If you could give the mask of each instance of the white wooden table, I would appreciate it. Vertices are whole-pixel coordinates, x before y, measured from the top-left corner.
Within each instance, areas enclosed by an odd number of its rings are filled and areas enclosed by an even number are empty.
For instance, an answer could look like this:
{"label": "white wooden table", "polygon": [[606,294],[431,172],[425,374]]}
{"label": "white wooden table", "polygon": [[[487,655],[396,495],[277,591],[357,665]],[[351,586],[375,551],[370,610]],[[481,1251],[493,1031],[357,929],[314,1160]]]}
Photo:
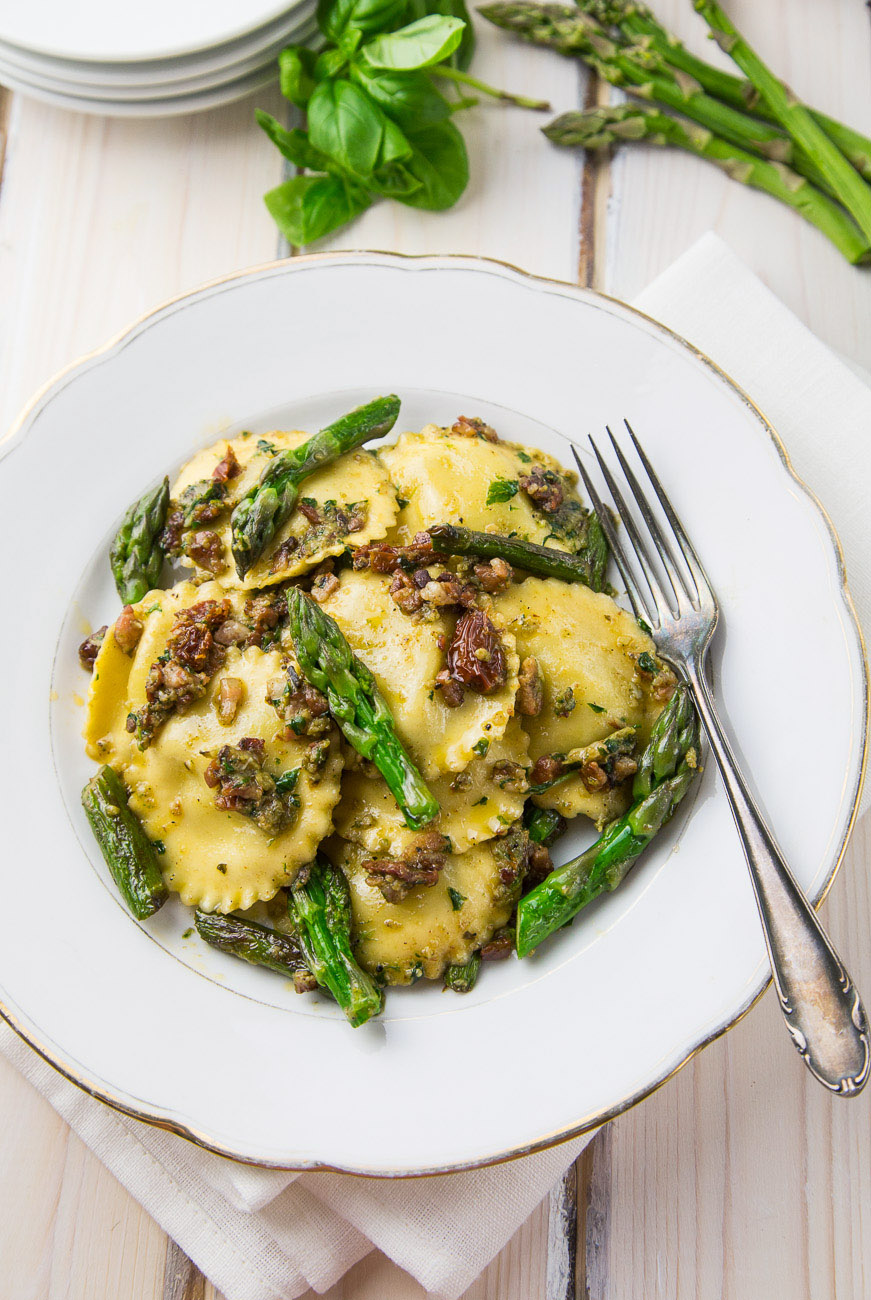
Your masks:
{"label": "white wooden table", "polygon": [[[740,1300],[786,1296],[794,1300],[867,1300],[871,1287],[871,1094],[852,1102],[831,1101],[799,1065],[770,993],[730,1034],[699,1056],[657,1094],[601,1131],[578,1164],[582,1219],[579,1268],[588,1300]],[[5,429],[31,392],[61,367],[162,300],[215,276],[286,253],[258,197],[281,177],[281,161],[254,124],[252,101],[196,117],[142,123],[79,117],[10,96],[0,99],[0,147],[7,142],[0,192],[0,428]],[[871,272],[855,270],[798,218],[689,157],[629,149],[610,167],[553,150],[538,136],[536,116],[492,107],[467,120],[474,176],[466,198],[449,214],[427,215],[382,204],[330,246],[483,254],[630,299],[707,229],[715,228],[822,340],[871,370]],[[208,1300],[214,1290],[36,1093],[0,1060],[0,1295],[5,1300]],[[758,47],[808,100],[871,133],[871,25],[862,0],[732,0],[730,9]],[[871,823],[865,819],[824,908],[824,917],[866,997],[871,999]],[[572,108],[597,93],[574,64],[485,32],[475,70],[492,81]],[[465,1300],[541,1300],[544,1286],[546,1209],[537,1211],[466,1295]],[[383,1257],[374,1253],[329,1293],[332,1300],[418,1300],[422,1289]],[[656,0],[657,11],[702,53],[703,31],[687,0]],[[281,113],[275,92],[258,96],[260,105]]]}

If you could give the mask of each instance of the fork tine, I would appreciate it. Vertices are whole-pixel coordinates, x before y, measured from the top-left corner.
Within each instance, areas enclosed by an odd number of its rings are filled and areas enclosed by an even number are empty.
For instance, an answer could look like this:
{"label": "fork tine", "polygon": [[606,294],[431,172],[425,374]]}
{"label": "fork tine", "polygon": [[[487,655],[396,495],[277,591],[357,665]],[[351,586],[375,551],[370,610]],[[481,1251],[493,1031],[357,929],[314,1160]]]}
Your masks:
{"label": "fork tine", "polygon": [[572,444],[572,452],[589,498],[601,525],[624,583],[636,618],[641,618],[650,624],[653,620],[647,607],[647,603],[640,590],[616,532],[609,512],[601,500],[591,479],[578,454],[577,448]]}
{"label": "fork tine", "polygon": [[633,471],[610,429],[606,428],[609,439],[649,532],[651,540],[661,560],[663,569],[676,602],[679,612],[688,605],[692,605],[692,599],[684,581],[677,562],[643,491]]}
{"label": "fork tine", "polygon": [[639,566],[653,598],[659,623],[665,622],[675,616],[659,581],[638,529],[612,473],[600,453],[591,436],[589,440],[604,478],[607,484],[636,555]]}
{"label": "fork tine", "polygon": [[696,593],[699,600],[712,598],[712,588],[703,566],[668,498],[660,481],[628,420],[623,421],[664,512],[672,528],[684,561],[696,588]]}

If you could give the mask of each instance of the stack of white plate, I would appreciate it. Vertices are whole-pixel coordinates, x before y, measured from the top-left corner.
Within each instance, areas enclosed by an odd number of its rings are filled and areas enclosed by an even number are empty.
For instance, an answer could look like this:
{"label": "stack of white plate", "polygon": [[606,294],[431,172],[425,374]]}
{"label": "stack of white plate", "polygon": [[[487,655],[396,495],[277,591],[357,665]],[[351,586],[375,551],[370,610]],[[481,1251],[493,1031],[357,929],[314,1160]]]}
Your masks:
{"label": "stack of white plate", "polygon": [[315,0],[76,0],[18,0],[0,6],[0,83],[53,104],[82,112],[120,116],[159,116],[195,112],[236,100],[275,79],[277,54],[288,43],[303,43],[313,38]]}

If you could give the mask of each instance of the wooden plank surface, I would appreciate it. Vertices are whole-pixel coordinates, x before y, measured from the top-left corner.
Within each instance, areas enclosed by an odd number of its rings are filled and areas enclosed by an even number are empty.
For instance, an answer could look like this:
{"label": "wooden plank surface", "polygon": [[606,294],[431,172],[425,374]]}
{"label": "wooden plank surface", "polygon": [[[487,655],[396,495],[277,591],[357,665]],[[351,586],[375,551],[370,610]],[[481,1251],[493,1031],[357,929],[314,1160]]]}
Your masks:
{"label": "wooden plank surface", "polygon": [[[604,1129],[580,1160],[580,1294],[592,1300],[729,1300],[786,1295],[796,1300],[864,1300],[871,1291],[871,1098],[833,1102],[809,1079],[785,1036],[774,1000],[770,996],[645,1104]],[[277,255],[281,247],[258,196],[281,175],[280,161],[253,125],[250,101],[195,118],[143,123],[96,121],[0,95],[0,153],[9,136],[0,181],[0,430],[6,427],[24,400],[58,368],[99,343],[154,304],[201,281]],[[609,166],[558,153],[539,139],[536,117],[489,107],[468,124],[474,177],[470,193],[452,213],[429,217],[381,205],[332,246],[481,253],[631,297],[706,229],[715,228],[818,335],[848,356],[871,367],[871,279],[845,265],[813,230],[694,159],[630,150]],[[0,1294],[24,1300],[219,1300],[214,1290],[36,1093],[0,1058]],[[871,28],[860,0],[771,0],[763,7],[741,0],[729,7],[759,47],[804,96],[871,131]],[[861,988],[871,991],[870,823],[859,826],[823,914]],[[598,93],[569,62],[486,35],[476,71],[524,93],[547,95],[562,110]],[[468,1292],[464,1300],[542,1300],[548,1211],[542,1205]],[[421,1288],[376,1251],[328,1293],[331,1300],[424,1300]],[[658,0],[657,9],[695,48],[715,59],[686,0]],[[276,96],[266,94],[257,101],[275,112]]]}

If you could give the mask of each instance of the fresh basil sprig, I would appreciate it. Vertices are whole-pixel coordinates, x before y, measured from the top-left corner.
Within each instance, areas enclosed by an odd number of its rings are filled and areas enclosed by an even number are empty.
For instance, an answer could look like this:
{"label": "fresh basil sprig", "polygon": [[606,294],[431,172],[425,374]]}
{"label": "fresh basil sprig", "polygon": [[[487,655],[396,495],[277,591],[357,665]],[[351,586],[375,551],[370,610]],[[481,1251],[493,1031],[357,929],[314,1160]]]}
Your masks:
{"label": "fresh basil sprig", "polygon": [[448,100],[433,83],[438,76],[525,106],[549,107],[494,90],[464,73],[474,49],[474,37],[465,0],[318,0],[317,23],[327,43],[317,52],[300,45],[285,48],[279,59],[281,93],[307,115],[307,128],[289,130],[269,114],[258,110],[257,121],[286,159],[308,174],[294,176],[265,195],[266,206],[291,245],[308,245],[353,220],[379,198],[390,198],[419,209],[440,210],[453,206],[468,184],[468,159],[462,135],[450,119],[455,111],[478,101],[471,99]]}

